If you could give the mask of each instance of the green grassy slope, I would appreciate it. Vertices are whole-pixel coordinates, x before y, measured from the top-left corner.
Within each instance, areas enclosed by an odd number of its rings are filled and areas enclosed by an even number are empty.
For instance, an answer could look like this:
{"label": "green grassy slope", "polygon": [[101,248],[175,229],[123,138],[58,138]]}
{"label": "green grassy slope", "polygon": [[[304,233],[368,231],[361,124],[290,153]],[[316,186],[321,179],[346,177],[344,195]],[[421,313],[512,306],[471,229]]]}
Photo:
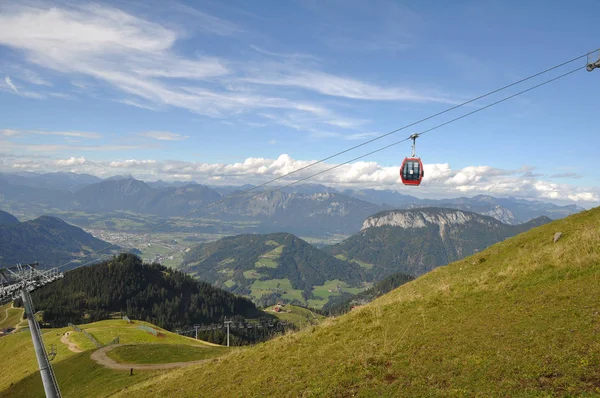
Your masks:
{"label": "green grassy slope", "polygon": [[22,320],[23,312],[23,308],[11,308],[12,304],[8,303],[0,307],[0,329],[16,328],[16,327]]}
{"label": "green grassy slope", "polygon": [[[351,264],[329,255],[290,233],[274,233],[265,235],[247,234],[227,237],[217,241],[194,246],[185,256],[182,266],[187,272],[193,272],[201,279],[235,293],[251,297],[262,305],[268,305],[281,300],[319,307],[327,302],[327,297],[322,297],[322,287],[332,281],[339,281],[348,289],[361,290],[364,274],[361,266],[355,263]],[[337,291],[330,295],[340,295]]]}
{"label": "green grassy slope", "polygon": [[266,308],[267,312],[271,313],[281,320],[290,322],[294,323],[297,327],[302,328],[310,324],[319,324],[326,318],[321,315],[309,310],[309,309],[298,306],[287,304],[281,309],[285,312],[274,312],[273,310],[275,306],[273,306]]}
{"label": "green grassy slope", "polygon": [[[106,320],[78,326],[87,331],[102,344],[107,344],[119,336],[119,344],[183,344],[205,346],[215,346],[212,344],[204,341],[196,340],[170,332],[149,323],[140,321],[134,321],[130,324],[122,320]],[[71,330],[70,335],[70,340],[75,343],[83,350],[96,349],[95,345],[82,333]],[[156,336],[144,330],[137,328],[141,325],[148,326],[158,331],[162,335]]]}
{"label": "green grassy slope", "polygon": [[119,363],[148,364],[163,364],[177,362],[184,362],[208,359],[224,355],[229,352],[229,348],[225,347],[210,347],[194,346],[183,344],[138,344],[134,345],[127,345],[119,346],[108,352],[107,356]]}
{"label": "green grassy slope", "polygon": [[[149,395],[174,397],[221,396],[335,397],[356,396],[512,396],[599,396],[600,390],[600,207],[540,227],[492,246],[476,255],[437,269],[379,298],[370,304],[340,317],[229,356],[219,362],[182,369],[146,381],[117,396],[144,397]],[[563,233],[562,239],[553,244],[552,237],[557,230]]]}
{"label": "green grassy slope", "polygon": [[[57,356],[52,362],[64,397],[87,396],[103,396],[151,376],[148,371],[144,371],[145,376],[132,378],[122,377],[125,373],[107,369],[90,360],[90,351],[96,348],[83,334],[68,327],[59,329],[43,329],[43,339],[48,350],[53,343],[57,350]],[[88,324],[81,327],[90,332],[100,343],[105,344],[119,336],[122,344],[140,344],[144,349],[138,349],[128,352],[127,357],[132,363],[142,363],[148,352],[157,351],[164,357],[177,358],[177,353],[183,345],[191,347],[176,361],[188,361],[189,351],[195,349],[204,349],[202,356],[216,356],[220,347],[207,342],[199,341],[172,333],[145,322],[133,321],[132,325],[122,320],[108,320]],[[30,334],[27,330],[0,338],[0,358],[10,358],[0,364],[0,397],[43,397],[43,390]],[[65,331],[70,333],[69,340],[86,352],[79,354],[70,351],[60,340]],[[157,330],[165,336],[157,337],[136,327],[139,325],[147,325]],[[159,343],[161,347],[172,346],[172,350],[165,348],[150,348],[152,343]]]}
{"label": "green grassy slope", "polygon": [[[0,358],[2,358],[0,384],[0,391],[4,390],[12,384],[37,372],[38,367],[29,331],[23,331],[12,334],[0,338]],[[73,356],[75,354],[68,350],[66,346],[60,342],[60,337],[68,328],[61,329],[43,330],[43,338],[45,345],[49,348],[53,343],[57,348],[57,354],[52,364],[58,363]]]}
{"label": "green grassy slope", "polygon": [[[63,397],[105,397],[119,391],[126,392],[127,387],[165,372],[166,371],[135,371],[132,377],[127,371],[116,371],[97,365],[90,357],[89,351],[75,355],[71,359],[54,364],[54,370],[59,383],[59,387]],[[15,383],[12,387],[0,392],[0,398],[15,398],[19,397],[34,398],[44,398],[45,396],[39,372],[36,372]]]}

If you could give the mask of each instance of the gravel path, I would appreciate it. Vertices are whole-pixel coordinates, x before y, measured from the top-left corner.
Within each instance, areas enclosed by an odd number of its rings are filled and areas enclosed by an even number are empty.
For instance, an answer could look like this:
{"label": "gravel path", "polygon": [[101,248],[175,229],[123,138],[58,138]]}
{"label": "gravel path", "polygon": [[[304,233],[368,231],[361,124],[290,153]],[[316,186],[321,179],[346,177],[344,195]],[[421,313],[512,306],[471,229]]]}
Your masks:
{"label": "gravel path", "polygon": [[209,360],[201,360],[185,362],[178,362],[163,364],[125,364],[119,363],[110,358],[105,354],[119,345],[112,345],[110,346],[103,347],[91,353],[91,359],[100,365],[116,370],[129,370],[133,368],[135,370],[154,370],[173,369],[203,363]]}
{"label": "gravel path", "polygon": [[0,323],[6,321],[4,320],[8,319],[8,310],[11,308],[13,308],[11,303],[11,307],[8,307],[5,311],[5,318],[1,320],[0,319]]}
{"label": "gravel path", "polygon": [[67,332],[61,336],[60,340],[63,344],[67,345],[69,350],[73,352],[78,353],[83,352],[77,345],[77,344],[70,341],[69,338],[69,333],[71,332]]}

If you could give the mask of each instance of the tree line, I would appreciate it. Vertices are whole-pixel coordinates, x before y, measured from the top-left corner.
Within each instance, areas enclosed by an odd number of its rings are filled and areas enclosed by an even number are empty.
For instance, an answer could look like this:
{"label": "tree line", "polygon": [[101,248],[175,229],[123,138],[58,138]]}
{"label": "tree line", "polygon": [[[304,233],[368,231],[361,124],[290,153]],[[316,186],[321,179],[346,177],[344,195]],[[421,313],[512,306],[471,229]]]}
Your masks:
{"label": "tree line", "polygon": [[31,292],[36,310],[43,312],[43,325],[51,327],[64,327],[70,322],[74,324],[87,323],[126,315],[130,318],[150,322],[168,330],[174,330],[188,325],[221,322],[224,318],[241,317],[246,318],[271,317],[258,309],[249,299],[240,297],[202,281],[197,280],[183,272],[171,269],[156,263],[146,264],[136,255],[129,253],[123,253],[99,264],[79,268],[66,273],[64,278]]}

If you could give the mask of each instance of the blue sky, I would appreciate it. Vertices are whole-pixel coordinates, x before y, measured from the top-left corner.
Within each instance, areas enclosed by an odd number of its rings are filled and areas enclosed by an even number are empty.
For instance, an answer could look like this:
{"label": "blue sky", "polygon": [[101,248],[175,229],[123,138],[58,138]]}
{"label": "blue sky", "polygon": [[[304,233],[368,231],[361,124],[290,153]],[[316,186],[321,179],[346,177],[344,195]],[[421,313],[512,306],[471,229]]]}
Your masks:
{"label": "blue sky", "polygon": [[[192,179],[205,183],[256,183],[276,176],[536,72],[600,47],[594,34],[600,9],[598,1],[426,1],[254,1],[135,2],[86,2],[0,1],[0,170],[5,171],[76,171],[101,175],[130,174],[145,179]],[[418,140],[417,152],[426,164],[426,179],[421,187],[409,190],[398,182],[398,166],[411,149],[405,143],[318,178],[316,182],[340,186],[394,189],[419,196],[444,197],[483,193],[558,201],[575,201],[587,207],[600,202],[597,105],[593,99],[600,82],[600,70],[589,73],[583,70],[540,89],[427,134]],[[532,85],[585,64],[583,59],[551,74],[328,161],[328,165],[343,161],[436,125]]]}

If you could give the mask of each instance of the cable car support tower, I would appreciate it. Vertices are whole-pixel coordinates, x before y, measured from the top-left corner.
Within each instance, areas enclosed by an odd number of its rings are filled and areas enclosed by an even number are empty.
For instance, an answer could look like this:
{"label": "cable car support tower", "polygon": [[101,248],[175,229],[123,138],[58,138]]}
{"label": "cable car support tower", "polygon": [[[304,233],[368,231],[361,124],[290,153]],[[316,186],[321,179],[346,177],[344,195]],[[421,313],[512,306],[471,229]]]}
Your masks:
{"label": "cable car support tower", "polygon": [[28,322],[40,372],[46,397],[49,398],[62,398],[55,375],[44,345],[40,328],[35,316],[35,312],[30,294],[30,292],[38,288],[65,276],[55,269],[47,271],[40,271],[36,269],[38,263],[24,265],[19,264],[13,267],[5,268],[0,268],[0,305],[13,300],[18,297],[22,299],[26,317]]}

